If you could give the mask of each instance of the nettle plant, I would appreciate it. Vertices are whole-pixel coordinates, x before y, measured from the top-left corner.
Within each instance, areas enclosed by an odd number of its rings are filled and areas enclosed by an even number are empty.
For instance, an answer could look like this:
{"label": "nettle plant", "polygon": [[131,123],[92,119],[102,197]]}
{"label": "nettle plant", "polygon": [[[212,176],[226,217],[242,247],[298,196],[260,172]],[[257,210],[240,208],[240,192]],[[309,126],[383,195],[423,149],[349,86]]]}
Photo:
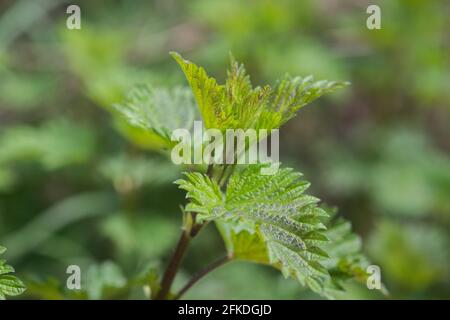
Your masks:
{"label": "nettle plant", "polygon": [[[152,299],[178,299],[194,284],[206,274],[225,263],[236,260],[249,261],[271,266],[281,271],[284,276],[293,278],[324,297],[333,298],[343,289],[343,283],[351,278],[366,283],[368,261],[361,253],[361,239],[351,232],[351,224],[335,216],[334,212],[319,205],[319,199],[305,193],[310,184],[291,168],[280,168],[272,175],[265,175],[260,172],[267,164],[238,165],[237,164],[213,164],[206,166],[190,166],[183,179],[174,182],[186,192],[187,204],[182,207],[183,220],[181,236],[162,278],[151,282],[151,295]],[[124,103],[115,107],[132,125],[142,129],[159,140],[161,146],[170,149],[175,145],[170,136],[172,131],[179,128],[192,128],[197,113],[196,104],[206,129],[213,128],[223,131],[230,128],[251,129],[276,129],[295,116],[298,110],[321,96],[346,86],[348,82],[314,81],[312,77],[296,77],[286,76],[274,86],[253,87],[244,67],[232,58],[225,85],[221,85],[213,78],[208,76],[204,69],[184,59],[178,53],[170,53],[182,68],[193,93],[183,88],[170,89],[141,86],[132,91]],[[227,251],[221,259],[213,262],[200,271],[178,292],[172,292],[172,284],[191,240],[208,224],[214,224],[222,237]]]}
{"label": "nettle plant", "polygon": [[[15,271],[13,267],[7,264],[5,259],[0,259],[0,300],[6,299],[6,296],[15,296],[19,295],[25,291],[25,285],[17,277],[12,274]],[[6,248],[0,245],[0,256],[6,251]]]}

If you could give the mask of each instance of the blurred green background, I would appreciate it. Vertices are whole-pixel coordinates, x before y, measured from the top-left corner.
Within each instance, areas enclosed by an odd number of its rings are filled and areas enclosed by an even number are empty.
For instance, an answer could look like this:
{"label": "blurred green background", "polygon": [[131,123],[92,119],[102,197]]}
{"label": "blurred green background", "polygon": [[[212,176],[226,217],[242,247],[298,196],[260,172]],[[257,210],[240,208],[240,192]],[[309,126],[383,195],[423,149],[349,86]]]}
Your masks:
{"label": "blurred green background", "polygon": [[[450,1],[400,0],[370,1],[338,0],[300,1],[296,0],[90,1],[77,1],[81,8],[81,30],[67,30],[66,25],[66,7],[73,2],[51,0],[0,1],[0,243],[8,248],[6,257],[29,288],[20,298],[56,299],[61,298],[145,298],[142,288],[148,269],[163,267],[178,237],[184,195],[173,183],[183,169],[173,166],[164,153],[154,151],[159,141],[138,130],[125,126],[112,107],[138,82],[163,86],[186,85],[182,73],[167,52],[174,50],[200,65],[221,81],[225,78],[229,52],[245,64],[255,84],[273,83],[287,72],[293,75],[314,75],[317,79],[348,80],[353,84],[342,93],[329,96],[300,111],[299,115],[281,130],[280,161],[301,171],[312,184],[310,191],[351,221],[355,230],[364,238],[365,253],[381,268],[383,281],[394,299],[450,298],[449,235],[450,221]],[[286,280],[275,270],[252,264],[235,262],[207,276],[187,293],[186,298],[314,299],[319,297],[290,280]],[[202,266],[222,255],[224,247],[215,229],[211,225],[194,241],[176,283],[177,288]],[[81,265],[84,289],[76,292],[65,289],[67,265]],[[381,7],[382,30],[367,30],[368,4],[377,4]],[[364,287],[350,285],[342,298],[361,299],[384,298]]]}

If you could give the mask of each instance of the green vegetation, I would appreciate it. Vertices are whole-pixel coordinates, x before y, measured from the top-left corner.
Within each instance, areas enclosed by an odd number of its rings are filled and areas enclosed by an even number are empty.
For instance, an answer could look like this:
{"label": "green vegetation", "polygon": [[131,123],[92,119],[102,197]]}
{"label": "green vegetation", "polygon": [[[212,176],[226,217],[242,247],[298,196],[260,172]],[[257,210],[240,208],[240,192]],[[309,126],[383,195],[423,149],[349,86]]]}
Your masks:
{"label": "green vegetation", "polygon": [[[450,224],[450,53],[448,39],[450,2],[435,0],[380,0],[382,30],[368,30],[365,26],[367,2],[272,0],[115,1],[111,3],[80,0],[82,30],[66,29],[66,4],[56,0],[17,1],[6,0],[0,6],[0,244],[9,249],[4,256],[26,286],[26,291],[10,299],[141,299],[156,298],[183,225],[185,231],[200,223],[202,228],[196,231],[167,295],[171,298],[182,292],[181,298],[278,299],[347,298],[360,299],[385,298],[379,290],[367,290],[364,269],[368,263],[380,266],[382,280],[392,299],[447,298],[450,294],[449,236]],[[174,166],[168,158],[173,128],[191,128],[193,120],[202,119],[207,127],[280,128],[280,161],[284,163],[270,184],[257,174],[257,166],[229,167],[221,178],[223,167]],[[291,239],[298,246],[287,250],[284,242],[275,241],[285,220],[284,201],[297,203],[294,227]],[[252,183],[262,191],[254,197],[265,214],[257,217],[252,206],[238,196],[248,190],[236,183],[251,176]],[[78,265],[82,272],[81,290],[67,290],[67,266]],[[344,83],[317,82],[306,75],[321,79],[349,80],[351,87],[326,94]],[[231,53],[245,64],[252,86],[242,66],[233,59],[230,74],[223,72]],[[295,90],[292,101],[283,104],[283,111],[274,108],[274,101]],[[176,56],[180,65],[167,53],[174,50],[205,67],[201,69]],[[304,244],[303,264],[292,263],[284,253],[293,251],[299,258]],[[198,80],[209,84],[209,95],[199,95]],[[325,94],[318,100],[305,99],[304,88],[316,88],[310,99]],[[308,231],[329,241],[310,242]],[[278,186],[297,190],[287,195]],[[204,276],[206,265],[215,270]],[[189,76],[195,70],[200,77]]]}
{"label": "green vegetation", "polygon": [[[25,285],[15,276],[11,274],[14,273],[14,268],[7,264],[5,260],[1,259],[0,262],[0,300],[4,300],[8,296],[15,296],[19,295],[25,291]],[[1,246],[0,247],[0,255],[2,255],[7,249]]]}
{"label": "green vegetation", "polygon": [[[227,256],[221,259],[221,264],[235,259],[246,260],[271,265],[280,269],[286,277],[291,276],[321,295],[334,298],[332,291],[342,289],[338,279],[351,278],[357,273],[364,283],[367,275],[364,266],[358,263],[361,259],[354,259],[354,247],[349,245],[350,252],[341,250],[338,256],[330,256],[325,248],[331,250],[347,239],[339,237],[336,242],[330,241],[326,235],[326,222],[331,229],[335,228],[326,211],[317,206],[318,199],[304,194],[309,184],[290,169],[279,169],[275,175],[264,175],[260,173],[261,165],[251,165],[245,169],[237,168],[235,164],[214,165],[210,164],[206,173],[186,173],[187,180],[176,180],[180,188],[186,191],[189,202],[184,208],[183,231],[177,248],[157,289],[152,290],[155,298],[163,299],[173,296],[177,298],[199,279],[195,278],[177,294],[171,294],[170,289],[189,243],[208,222],[216,222],[227,247]],[[178,53],[171,54],[182,68],[192,89],[206,128],[215,128],[223,130],[234,128],[272,129],[277,128],[294,116],[297,110],[324,94],[335,90],[347,83],[323,81],[313,82],[311,78],[287,77],[273,89],[269,86],[253,88],[244,68],[231,57],[231,65],[225,85],[219,85],[214,78],[209,78],[204,69],[182,58]],[[148,130],[166,141],[170,145],[170,133],[163,120],[158,121],[158,114],[164,114],[174,122],[180,124],[187,118],[186,113],[193,114],[190,110],[192,104],[168,95],[164,102],[158,98],[154,90],[147,89],[136,94],[124,107],[116,106],[131,123]],[[353,259],[350,268],[342,269],[342,265]],[[179,115],[167,114],[176,107]],[[213,269],[207,267],[202,276]],[[191,128],[193,123],[183,127]],[[333,277],[334,272],[340,276]]]}

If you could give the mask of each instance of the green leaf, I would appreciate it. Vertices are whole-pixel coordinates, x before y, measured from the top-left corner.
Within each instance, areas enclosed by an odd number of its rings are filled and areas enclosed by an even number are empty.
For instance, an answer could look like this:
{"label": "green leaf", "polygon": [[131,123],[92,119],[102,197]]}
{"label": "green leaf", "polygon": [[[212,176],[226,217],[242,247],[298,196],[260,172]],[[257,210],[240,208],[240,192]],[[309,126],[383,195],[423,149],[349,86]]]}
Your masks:
{"label": "green leaf", "polygon": [[[14,272],[14,268],[9,265],[7,265],[5,260],[0,259],[0,300],[6,299],[6,296],[15,296],[19,295],[24,292],[26,288],[22,281],[13,275],[11,274]],[[6,251],[5,247],[0,246],[0,255]]]}
{"label": "green leaf", "polygon": [[87,293],[88,298],[96,300],[107,297],[108,295],[112,295],[116,292],[123,288],[127,286],[127,280],[123,274],[119,266],[114,263],[110,261],[105,261],[104,263],[91,265],[86,272],[85,281],[85,289]]}
{"label": "green leaf", "polygon": [[211,77],[209,77],[204,69],[184,59],[178,54],[174,52],[171,52],[172,57],[178,62],[184,73],[191,87],[206,128],[219,128],[219,122],[226,121],[227,116],[222,108],[222,103],[224,94],[224,90],[223,86],[218,85],[215,79]]}
{"label": "green leaf", "polygon": [[10,165],[19,162],[28,162],[35,161],[41,164],[45,169],[50,170],[58,169],[66,166],[84,163],[89,160],[95,149],[95,138],[91,130],[67,119],[62,118],[47,121],[37,128],[30,126],[17,126],[4,129],[1,133],[0,138],[0,165]]}
{"label": "green leaf", "polygon": [[114,105],[116,109],[132,126],[146,130],[155,136],[154,138],[159,139],[164,146],[169,147],[174,143],[171,140],[171,135],[173,130],[181,128],[190,129],[192,126],[196,116],[196,111],[192,94],[188,88],[178,87],[171,89],[155,87],[151,87],[144,85],[138,85],[128,95],[124,102]]}
{"label": "green leaf", "polygon": [[317,99],[323,95],[333,92],[350,84],[349,82],[343,82],[323,80],[315,81],[312,76],[302,77],[298,76],[294,77],[287,75],[282,80],[278,82],[274,90],[274,94],[272,95],[271,106],[273,110],[282,115],[280,126],[295,116],[297,111],[301,108]]}
{"label": "green leaf", "polygon": [[245,230],[238,232],[232,229],[232,224],[220,221],[216,221],[216,225],[220,232],[225,243],[229,255],[236,259],[260,263],[270,265],[270,261],[268,255],[266,246],[262,238],[256,233],[251,233]]}
{"label": "green leaf", "polygon": [[187,192],[186,198],[190,199],[190,203],[185,207],[186,211],[196,212],[200,214],[196,217],[200,222],[204,216],[206,219],[217,205],[222,202],[222,194],[219,187],[216,182],[212,180],[207,176],[197,172],[192,173],[185,173],[187,180],[181,179],[174,182],[179,185],[179,187]]}
{"label": "green leaf", "polygon": [[8,274],[9,273],[13,273],[15,271],[13,267],[9,265],[4,264],[4,261],[2,260],[0,260],[0,275]]}
{"label": "green leaf", "polygon": [[331,276],[330,281],[326,284],[324,292],[327,297],[331,298],[335,298],[340,291],[343,291],[343,284],[350,279],[354,279],[365,285],[369,275],[366,270],[369,265],[369,261],[361,252],[362,246],[362,242],[359,236],[352,232],[351,223],[341,218],[334,220],[330,219],[327,223],[327,230],[324,234],[331,240],[322,247],[327,252],[329,256],[323,263],[328,270]]}
{"label": "green leaf", "polygon": [[[142,259],[147,258],[153,258],[165,253],[175,241],[177,229],[171,220],[153,215],[146,216],[144,215],[132,215],[127,212],[120,212],[111,215],[102,221],[101,225],[101,230],[104,235],[109,238],[112,244],[114,244],[119,255],[130,256],[137,253]],[[158,242],[158,246],[154,245]]]}
{"label": "green leaf", "polygon": [[123,154],[119,154],[114,156],[109,157],[102,162],[99,167],[99,171],[103,177],[111,181],[116,189],[121,193],[131,192],[145,186],[158,186],[167,183],[172,182],[175,178],[179,176],[179,168],[171,163],[158,159],[140,156]]}
{"label": "green leaf", "polygon": [[[329,240],[323,233],[325,227],[320,219],[327,216],[325,211],[316,206],[318,199],[303,193],[309,185],[306,181],[300,179],[301,174],[295,173],[290,169],[281,169],[273,176],[260,175],[261,165],[252,165],[231,177],[226,193],[222,196],[216,183],[200,173],[187,174],[188,180],[177,181],[181,188],[188,191],[187,195],[194,203],[187,206],[185,210],[197,212],[199,220],[214,220],[227,223],[227,226],[222,228],[222,233],[228,233],[229,239],[228,243],[232,243],[232,255],[237,254],[239,258],[258,261],[264,263],[267,257],[270,264],[280,268],[285,276],[294,276],[303,284],[318,292],[322,290],[322,285],[329,277],[327,270],[319,262],[327,255],[318,248]],[[261,244],[265,245],[266,253],[261,252]],[[255,253],[252,248],[259,248]]]}
{"label": "green leaf", "polygon": [[229,255],[236,259],[245,260],[270,265],[281,270],[284,275],[293,277],[316,292],[329,298],[334,298],[346,280],[355,279],[365,283],[367,278],[366,267],[369,263],[361,253],[361,240],[351,232],[350,224],[341,219],[333,221],[327,211],[317,206],[318,199],[304,193],[310,184],[301,179],[301,175],[288,168],[280,169],[275,175],[267,176],[260,174],[261,165],[251,165],[242,171],[232,174],[225,193],[221,192],[216,182],[205,175],[198,173],[186,173],[187,180],[176,181],[180,188],[187,191],[187,196],[191,201],[186,207],[186,211],[196,212],[199,221],[215,221],[225,243]]}
{"label": "green leaf", "polygon": [[272,129],[277,128],[293,117],[300,108],[313,101],[326,93],[330,93],[349,84],[349,82],[323,81],[314,81],[311,76],[303,78],[287,76],[274,87],[266,86],[253,88],[249,77],[246,73],[244,66],[240,64],[231,56],[231,67],[227,75],[227,79],[225,85],[219,85],[215,79],[208,76],[205,70],[191,62],[182,58],[178,53],[171,52],[171,54],[181,67],[194,94],[206,128],[215,128],[223,130],[232,128],[249,129]]}

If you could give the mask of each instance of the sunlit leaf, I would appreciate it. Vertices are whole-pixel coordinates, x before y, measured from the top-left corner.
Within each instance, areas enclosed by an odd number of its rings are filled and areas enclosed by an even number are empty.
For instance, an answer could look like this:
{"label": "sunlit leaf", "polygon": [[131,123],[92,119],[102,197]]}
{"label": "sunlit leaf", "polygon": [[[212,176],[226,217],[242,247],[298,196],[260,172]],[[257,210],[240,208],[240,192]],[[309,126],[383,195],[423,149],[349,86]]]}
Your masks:
{"label": "sunlit leaf", "polygon": [[215,79],[208,76],[204,69],[189,61],[184,59],[177,53],[172,52],[171,54],[181,67],[192,90],[203,119],[206,128],[215,128],[223,130],[233,128],[246,129],[250,128],[259,129],[272,129],[277,128],[293,117],[299,109],[325,94],[330,93],[349,84],[348,82],[325,81],[314,81],[311,76],[303,78],[287,76],[273,87],[269,86],[259,87],[253,87],[243,65],[238,63],[231,55],[231,65],[225,85],[219,85]]}

